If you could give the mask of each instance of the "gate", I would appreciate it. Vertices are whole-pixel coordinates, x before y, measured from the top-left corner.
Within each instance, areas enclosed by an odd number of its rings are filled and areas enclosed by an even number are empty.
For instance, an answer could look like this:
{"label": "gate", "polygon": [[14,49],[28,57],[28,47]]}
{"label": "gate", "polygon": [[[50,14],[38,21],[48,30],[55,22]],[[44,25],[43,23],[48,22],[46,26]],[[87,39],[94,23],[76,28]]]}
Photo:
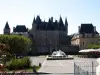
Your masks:
{"label": "gate", "polygon": [[97,63],[95,62],[75,62],[74,65],[74,75],[96,75],[96,69]]}

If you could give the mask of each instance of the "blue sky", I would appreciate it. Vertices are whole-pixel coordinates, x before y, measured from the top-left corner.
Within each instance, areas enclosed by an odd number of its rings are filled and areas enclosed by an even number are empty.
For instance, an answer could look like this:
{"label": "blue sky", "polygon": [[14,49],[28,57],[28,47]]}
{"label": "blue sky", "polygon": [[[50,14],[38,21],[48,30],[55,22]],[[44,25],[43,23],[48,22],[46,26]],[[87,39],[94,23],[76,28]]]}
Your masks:
{"label": "blue sky", "polygon": [[13,27],[17,25],[25,24],[27,26],[25,27],[31,28],[32,26],[32,21],[34,17],[35,16],[40,15],[41,19],[44,20],[44,18],[47,22],[48,20],[48,18],[52,16],[53,16],[55,20],[56,19],[58,20],[60,16],[61,15],[64,21],[67,16],[68,24],[68,34],[70,34],[78,32],[78,26],[82,24],[80,23],[91,23],[95,26],[96,26],[98,32],[100,32],[100,4],[100,0],[0,0],[0,33],[3,33],[3,29],[5,25],[5,24],[7,20],[11,28],[11,32],[13,28]]}

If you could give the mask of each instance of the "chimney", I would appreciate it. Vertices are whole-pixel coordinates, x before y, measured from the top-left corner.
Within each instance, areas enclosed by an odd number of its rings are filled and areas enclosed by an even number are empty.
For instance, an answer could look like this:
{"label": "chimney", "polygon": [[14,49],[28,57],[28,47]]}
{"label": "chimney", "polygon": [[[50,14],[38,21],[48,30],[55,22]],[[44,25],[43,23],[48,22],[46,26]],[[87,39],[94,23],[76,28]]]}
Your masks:
{"label": "chimney", "polygon": [[96,26],[94,26],[94,32],[96,32]]}

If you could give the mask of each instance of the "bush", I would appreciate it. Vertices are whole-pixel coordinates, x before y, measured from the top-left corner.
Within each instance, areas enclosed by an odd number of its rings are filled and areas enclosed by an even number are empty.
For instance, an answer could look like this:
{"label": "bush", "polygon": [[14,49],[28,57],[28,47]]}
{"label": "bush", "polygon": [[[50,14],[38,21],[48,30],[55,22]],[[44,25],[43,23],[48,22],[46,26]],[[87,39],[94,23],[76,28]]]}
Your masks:
{"label": "bush", "polygon": [[21,59],[12,59],[12,60],[8,62],[7,67],[9,70],[16,70],[29,68],[31,63],[28,57],[25,57]]}
{"label": "bush", "polygon": [[11,55],[16,54],[27,54],[27,53],[29,50],[31,46],[32,42],[30,39],[24,36],[16,35],[0,35],[0,41],[2,47],[0,49],[1,50],[3,46],[3,49],[5,50],[2,50],[7,52],[5,53],[10,53]]}
{"label": "bush", "polygon": [[96,49],[100,48],[100,44],[91,44],[87,46],[89,47],[87,48],[92,49],[90,48],[95,49]]}

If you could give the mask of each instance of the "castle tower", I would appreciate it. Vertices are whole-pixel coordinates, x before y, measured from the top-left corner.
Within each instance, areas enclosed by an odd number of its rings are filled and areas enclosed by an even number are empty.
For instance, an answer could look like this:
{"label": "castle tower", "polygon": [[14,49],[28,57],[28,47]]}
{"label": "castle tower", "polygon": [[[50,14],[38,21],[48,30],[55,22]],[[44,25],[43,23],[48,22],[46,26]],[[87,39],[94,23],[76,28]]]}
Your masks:
{"label": "castle tower", "polygon": [[4,34],[10,34],[10,28],[8,22],[6,22],[4,29]]}
{"label": "castle tower", "polygon": [[35,30],[36,27],[33,25],[36,23],[35,16],[32,23],[32,30]]}
{"label": "castle tower", "polygon": [[59,31],[63,31],[64,29],[64,24],[61,16],[60,15],[59,24]]}
{"label": "castle tower", "polygon": [[68,36],[68,26],[67,17],[65,20],[65,29]]}

